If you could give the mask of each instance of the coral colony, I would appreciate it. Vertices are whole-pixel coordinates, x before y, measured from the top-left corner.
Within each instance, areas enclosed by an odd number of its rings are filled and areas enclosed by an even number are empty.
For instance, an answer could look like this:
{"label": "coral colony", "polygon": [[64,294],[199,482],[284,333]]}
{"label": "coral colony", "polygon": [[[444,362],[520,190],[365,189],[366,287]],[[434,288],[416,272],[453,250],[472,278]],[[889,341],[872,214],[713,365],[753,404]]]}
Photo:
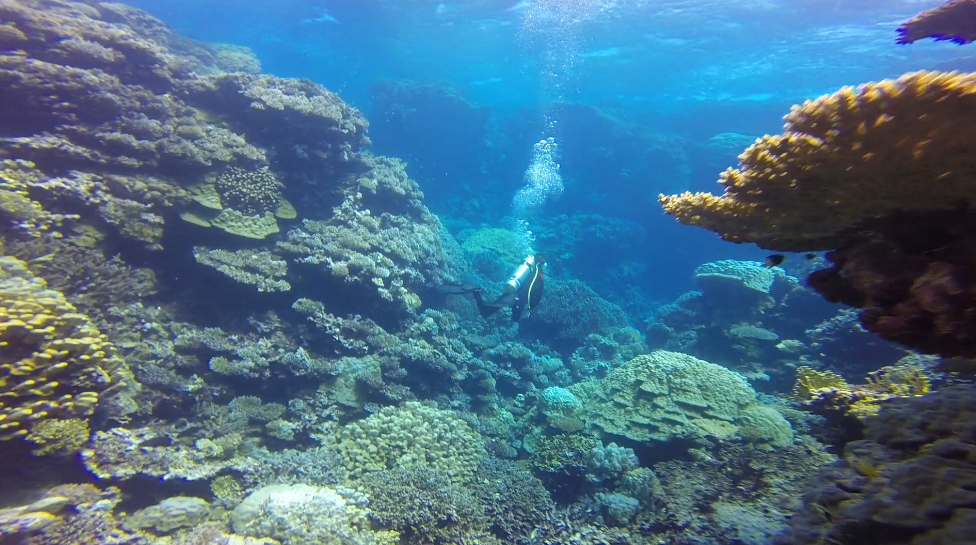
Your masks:
{"label": "coral colony", "polygon": [[[735,242],[787,253],[767,261],[704,256],[683,273],[692,291],[657,299],[641,293],[640,279],[671,267],[666,256],[647,262],[637,224],[596,213],[549,215],[557,196],[572,198],[573,187],[594,183],[586,203],[607,199],[595,182],[573,171],[573,141],[565,127],[590,110],[563,101],[570,94],[584,28],[617,3],[522,2],[505,9],[506,18],[529,12],[538,44],[557,14],[574,41],[543,61],[565,64],[540,130],[524,130],[531,153],[512,146],[512,171],[525,173],[504,187],[446,197],[410,178],[424,169],[371,150],[367,118],[338,95],[309,80],[265,75],[251,49],[183,37],[154,16],[121,3],[64,0],[0,0],[0,544],[973,544],[976,536],[976,74],[921,71],[845,89],[792,107],[781,134],[753,139],[727,131],[697,149],[739,153],[739,164],[721,174],[722,195],[678,191],[659,196],[665,212]],[[480,317],[472,293],[497,292],[527,252],[546,252],[545,299],[515,324],[506,311]],[[976,40],[976,1],[952,0],[907,22],[897,31],[902,45],[930,38],[964,44]],[[461,119],[489,119],[457,95],[391,82],[375,87],[376,102],[394,112],[424,112],[433,102]],[[482,169],[489,169],[505,139],[484,142]],[[322,16],[339,33],[350,23],[340,9]],[[609,115],[586,115],[613,128],[605,140],[626,130]],[[411,121],[394,115],[377,122],[407,130]],[[453,204],[457,213],[433,212],[431,201]],[[599,159],[612,164],[613,149],[600,148]],[[433,15],[457,16],[444,4]]]}

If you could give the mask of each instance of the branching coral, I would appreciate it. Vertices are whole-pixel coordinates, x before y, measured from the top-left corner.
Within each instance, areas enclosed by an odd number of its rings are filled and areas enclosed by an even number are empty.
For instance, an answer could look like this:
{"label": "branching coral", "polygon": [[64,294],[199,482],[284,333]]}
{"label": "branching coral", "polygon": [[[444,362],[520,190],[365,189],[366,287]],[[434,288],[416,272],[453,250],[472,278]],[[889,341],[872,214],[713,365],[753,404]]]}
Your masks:
{"label": "branching coral", "polygon": [[938,41],[951,41],[958,44],[964,44],[976,41],[976,0],[948,0],[945,4],[922,13],[904,23],[897,29],[899,35],[897,40],[898,44],[910,44],[925,38],[932,38]]}
{"label": "branching coral", "polygon": [[86,417],[92,413],[100,398],[113,391],[117,393],[138,387],[126,365],[117,355],[115,346],[59,293],[48,289],[44,281],[31,275],[24,263],[10,257],[0,257],[0,346],[4,355],[0,358],[0,384],[5,392],[0,405],[0,435],[4,438],[24,436],[31,432],[33,425],[46,419]]}
{"label": "branching coral", "polygon": [[884,367],[868,374],[865,384],[851,385],[840,376],[830,371],[818,371],[804,366],[797,369],[797,379],[794,388],[794,397],[819,412],[836,413],[843,415],[849,415],[862,419],[876,414],[886,401],[896,398],[921,396],[930,392],[930,380],[920,368],[908,363]]}
{"label": "branching coral", "polygon": [[381,527],[396,530],[409,542],[459,543],[485,532],[488,522],[478,498],[467,488],[451,481],[449,476],[425,466],[395,468],[371,473],[362,480],[369,502],[370,518]]}

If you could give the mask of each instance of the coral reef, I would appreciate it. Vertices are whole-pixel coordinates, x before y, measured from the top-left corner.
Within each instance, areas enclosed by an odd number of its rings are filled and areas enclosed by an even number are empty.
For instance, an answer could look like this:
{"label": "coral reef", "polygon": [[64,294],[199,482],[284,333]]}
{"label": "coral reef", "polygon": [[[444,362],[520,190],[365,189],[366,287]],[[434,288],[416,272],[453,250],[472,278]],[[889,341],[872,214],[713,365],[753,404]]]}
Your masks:
{"label": "coral reef", "polygon": [[829,300],[860,308],[864,327],[884,337],[930,353],[964,356],[976,346],[967,309],[973,306],[971,234],[976,221],[968,210],[974,196],[969,181],[976,173],[971,153],[956,144],[976,127],[957,112],[974,110],[976,75],[917,71],[892,80],[848,88],[792,108],[783,135],[765,137],[742,153],[739,170],[730,169],[721,175],[725,193],[721,198],[707,193],[660,196],[666,211],[687,224],[703,226],[734,242],[754,242],[767,249],[792,251],[833,250],[826,256],[833,266],[810,275],[809,284]]}
{"label": "coral reef", "polygon": [[974,521],[972,516],[973,488],[976,477],[973,454],[976,450],[972,433],[976,404],[972,385],[949,388],[921,397],[895,399],[885,405],[878,414],[865,420],[865,440],[848,443],[844,450],[844,462],[823,469],[815,480],[811,480],[804,495],[804,509],[797,515],[790,532],[780,542],[793,544],[836,543],[840,544],[927,543],[961,543],[971,539]]}
{"label": "coral reef", "polygon": [[921,13],[899,26],[897,30],[898,34],[897,43],[902,44],[910,44],[922,39],[931,38],[937,41],[951,41],[957,44],[965,44],[976,41],[976,0],[948,0],[945,4]]}
{"label": "coral reef", "polygon": [[[115,394],[130,394],[138,386],[124,362],[118,356],[115,346],[58,292],[48,289],[44,281],[32,275],[23,262],[9,257],[0,257],[0,346],[3,350],[1,383],[6,393],[0,407],[0,438],[27,436],[34,425],[48,419],[87,417],[93,412],[100,399]],[[61,430],[87,434],[87,427],[61,427]]]}

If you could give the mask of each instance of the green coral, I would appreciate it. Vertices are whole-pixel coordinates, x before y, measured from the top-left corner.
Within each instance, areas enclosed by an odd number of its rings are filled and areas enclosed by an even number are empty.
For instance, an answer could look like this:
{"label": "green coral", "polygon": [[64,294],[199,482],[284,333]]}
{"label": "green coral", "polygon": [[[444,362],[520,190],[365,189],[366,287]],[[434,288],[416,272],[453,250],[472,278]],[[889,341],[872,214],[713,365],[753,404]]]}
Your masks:
{"label": "green coral", "polygon": [[638,356],[599,381],[584,382],[569,388],[583,403],[583,419],[596,432],[626,437],[639,442],[665,441],[675,438],[702,439],[709,436],[724,439],[735,437],[739,431],[738,420],[745,410],[757,404],[756,394],[743,377],[720,366],[706,362],[685,354],[656,350],[651,354]]}
{"label": "green coral", "polygon": [[90,433],[88,421],[84,419],[72,418],[65,419],[48,419],[42,420],[33,426],[27,440],[39,446],[31,451],[36,455],[47,455],[51,454],[68,455],[80,452],[88,440]]}
{"label": "green coral", "polygon": [[287,274],[287,262],[279,258],[270,252],[247,249],[232,252],[227,250],[217,249],[210,249],[203,247],[194,247],[193,252],[194,257],[198,263],[212,267],[227,276],[241,283],[255,285],[258,292],[274,292],[291,290],[291,286],[284,278]]}

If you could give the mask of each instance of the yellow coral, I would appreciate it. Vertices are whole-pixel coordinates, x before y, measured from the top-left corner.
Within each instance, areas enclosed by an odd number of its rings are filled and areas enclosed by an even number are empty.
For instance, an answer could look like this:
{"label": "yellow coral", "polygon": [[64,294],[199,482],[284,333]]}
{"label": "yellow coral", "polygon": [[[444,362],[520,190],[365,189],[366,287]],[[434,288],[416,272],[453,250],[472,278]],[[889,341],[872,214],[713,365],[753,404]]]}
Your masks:
{"label": "yellow coral", "polygon": [[26,232],[36,236],[58,226],[66,219],[74,219],[78,216],[71,215],[53,214],[46,211],[40,203],[32,198],[28,191],[32,184],[39,184],[43,179],[43,175],[34,168],[34,164],[26,161],[0,160],[0,216],[5,217],[23,227]]}
{"label": "yellow coral", "polygon": [[117,355],[114,345],[58,292],[47,289],[46,283],[29,272],[23,262],[9,257],[0,257],[0,391],[0,439],[29,435],[36,424],[47,419],[86,417],[92,413],[101,395],[111,388],[120,388],[131,380],[127,367]]}
{"label": "yellow coral", "polygon": [[90,432],[87,420],[78,418],[60,419],[53,418],[41,420],[34,424],[27,439],[39,446],[32,451],[36,455],[60,454],[65,455],[80,452],[89,438]]}
{"label": "yellow coral", "polygon": [[704,227],[731,241],[756,243],[766,248],[785,251],[830,249],[842,246],[864,221],[888,216],[897,211],[926,211],[952,209],[976,201],[976,163],[971,143],[976,141],[976,74],[916,72],[891,80],[850,87],[792,108],[782,135],[762,137],[739,157],[741,168],[724,171],[719,182],[726,187],[722,197],[704,193],[659,196],[664,209],[683,223]]}
{"label": "yellow coral", "polygon": [[807,401],[813,399],[819,391],[832,389],[841,390],[845,390],[849,389],[849,384],[839,375],[830,371],[818,371],[807,366],[802,366],[797,369],[797,377],[792,394],[798,399]]}

